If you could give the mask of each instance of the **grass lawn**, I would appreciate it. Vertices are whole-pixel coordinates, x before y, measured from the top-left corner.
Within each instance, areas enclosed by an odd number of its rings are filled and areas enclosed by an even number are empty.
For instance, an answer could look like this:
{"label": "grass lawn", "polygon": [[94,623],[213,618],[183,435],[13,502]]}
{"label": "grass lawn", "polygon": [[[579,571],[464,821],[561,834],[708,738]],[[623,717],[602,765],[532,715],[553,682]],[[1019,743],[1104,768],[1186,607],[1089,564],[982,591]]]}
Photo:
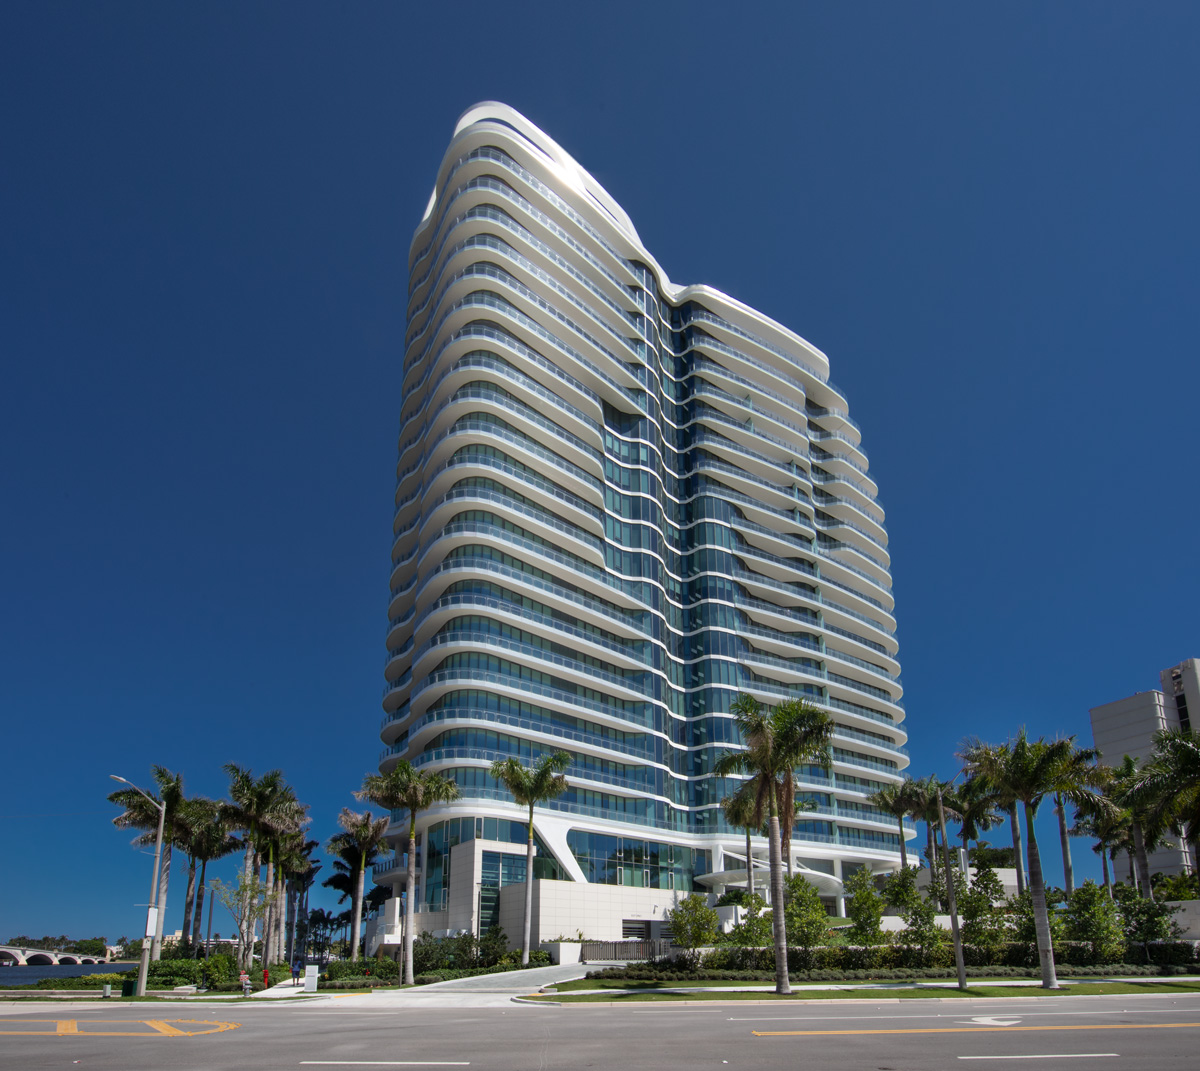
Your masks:
{"label": "grass lawn", "polygon": [[[988,998],[1003,997],[1106,995],[1159,993],[1164,994],[1200,993],[1200,982],[1155,981],[1142,983],[1117,982],[1087,983],[1064,982],[1061,990],[1043,990],[1035,980],[1025,986],[1003,986],[974,983],[962,992],[955,987],[901,988],[869,987],[858,983],[854,990],[811,989],[797,984],[790,996],[780,996],[770,992],[731,991],[715,987],[709,990],[684,993],[654,992],[673,983],[641,983],[645,988],[638,992],[574,994],[561,992],[532,999],[572,1003],[705,1000],[779,1000],[870,999]],[[729,986],[747,983],[724,983]],[[587,988],[581,984],[575,988]]]}

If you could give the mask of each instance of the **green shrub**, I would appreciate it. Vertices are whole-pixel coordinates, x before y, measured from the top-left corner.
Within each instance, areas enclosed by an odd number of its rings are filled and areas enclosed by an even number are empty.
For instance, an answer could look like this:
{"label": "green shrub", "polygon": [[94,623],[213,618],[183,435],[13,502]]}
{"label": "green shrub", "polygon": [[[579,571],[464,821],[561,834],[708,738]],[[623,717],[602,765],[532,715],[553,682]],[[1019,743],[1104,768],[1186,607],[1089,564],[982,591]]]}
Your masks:
{"label": "green shrub", "polygon": [[200,961],[202,971],[210,986],[229,981],[236,981],[239,973],[234,957],[228,953],[216,953]]}
{"label": "green shrub", "polygon": [[417,985],[423,985],[434,984],[446,980],[439,974],[419,974],[414,977],[414,983]]}
{"label": "green shrub", "polygon": [[[211,992],[216,992],[241,993],[244,989],[238,980],[224,982],[218,983],[209,987]],[[260,972],[257,980],[251,979],[251,993],[264,991],[264,989],[261,979],[261,972]]]}
{"label": "green shrub", "polygon": [[396,979],[386,979],[376,976],[364,976],[354,977],[350,976],[333,981],[322,981],[318,984],[321,990],[370,989],[388,987],[396,984]]}
{"label": "green shrub", "polygon": [[166,983],[166,979],[174,979],[171,985],[199,984],[203,961],[178,958],[165,958],[149,963],[147,974],[147,983],[149,988],[171,988]]}

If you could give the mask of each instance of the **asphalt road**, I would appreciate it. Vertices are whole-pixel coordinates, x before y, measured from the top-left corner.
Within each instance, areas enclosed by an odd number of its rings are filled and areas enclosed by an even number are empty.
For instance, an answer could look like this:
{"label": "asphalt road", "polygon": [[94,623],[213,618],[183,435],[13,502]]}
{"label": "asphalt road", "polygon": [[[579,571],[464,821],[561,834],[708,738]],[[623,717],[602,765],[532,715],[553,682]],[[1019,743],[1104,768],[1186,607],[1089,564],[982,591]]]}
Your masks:
{"label": "asphalt road", "polygon": [[364,1004],[371,999],[256,1002],[231,1006],[145,1004],[117,1006],[8,1004],[0,1006],[0,1068],[66,1071],[306,1071],[398,1067],[469,1067],[475,1071],[515,1071],[600,1068],[665,1071],[803,1068],[863,1071],[934,1071],[988,1067],[1052,1067],[1192,1071],[1200,1065],[1200,994],[1173,996],[1068,997],[779,1004],[655,1005],[413,1009],[385,999],[376,1006]]}

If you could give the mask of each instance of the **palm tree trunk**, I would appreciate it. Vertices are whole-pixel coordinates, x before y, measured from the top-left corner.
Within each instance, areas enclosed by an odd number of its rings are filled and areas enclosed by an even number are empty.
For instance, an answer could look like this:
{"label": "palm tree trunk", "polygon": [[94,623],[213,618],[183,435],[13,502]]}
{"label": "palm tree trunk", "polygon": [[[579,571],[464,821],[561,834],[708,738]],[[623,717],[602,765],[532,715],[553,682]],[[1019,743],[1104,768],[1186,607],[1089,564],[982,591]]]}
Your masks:
{"label": "palm tree trunk", "polygon": [[185,898],[185,913],[184,922],[181,931],[181,941],[190,943],[193,926],[193,918],[195,906],[196,882],[196,860],[194,855],[188,854],[188,877]]}
{"label": "palm tree trunk", "polygon": [[286,955],[288,891],[282,868],[280,868],[277,877],[277,884],[280,890],[280,903],[277,915],[277,929],[275,946],[281,962],[285,962],[290,966],[291,961]]}
{"label": "palm tree trunk", "polygon": [[776,974],[776,994],[787,994],[791,992],[788,975],[786,935],[784,909],[783,872],[781,857],[780,822],[774,792],[769,794],[769,835],[771,902],[773,921]]}
{"label": "palm tree trunk", "polygon": [[274,950],[273,946],[274,928],[274,903],[273,899],[274,885],[274,868],[272,859],[274,848],[273,843],[268,850],[268,857],[266,869],[265,894],[265,906],[263,919],[262,955],[261,962],[264,967],[268,966],[273,960]]}
{"label": "palm tree trunk", "polygon": [[243,863],[243,886],[241,897],[242,918],[239,922],[239,969],[248,971],[251,965],[253,946],[253,923],[251,917],[251,902],[252,892],[251,885],[254,873],[253,862],[254,852],[249,831],[247,835],[247,845]]}
{"label": "palm tree trunk", "polygon": [[902,868],[906,869],[908,865],[908,861],[904,826],[903,821],[904,815],[897,815],[898,826],[900,842],[900,847]]}
{"label": "palm tree trunk", "polygon": [[197,892],[197,899],[191,940],[194,952],[194,958],[198,958],[198,952],[201,936],[204,903],[206,891],[206,873],[207,859],[201,861],[200,875]]}
{"label": "palm tree trunk", "polygon": [[350,959],[352,963],[359,959],[359,947],[365,883],[365,857],[360,859],[356,874],[352,907],[351,936],[351,948]]}
{"label": "palm tree trunk", "polygon": [[934,868],[935,852],[935,848],[932,822],[926,816],[926,838],[927,842],[926,849],[926,860],[932,871]]}
{"label": "palm tree trunk", "polygon": [[1152,890],[1143,833],[1140,822],[1135,819],[1132,824],[1132,830],[1139,886],[1142,897],[1152,899]]}
{"label": "palm tree trunk", "polygon": [[525,884],[524,911],[521,964],[528,967],[531,937],[534,848],[533,807],[531,802],[529,811],[527,842],[526,877]]}
{"label": "palm tree trunk", "polygon": [[1064,872],[1064,888],[1066,893],[1069,897],[1074,891],[1072,858],[1071,857],[1070,839],[1065,814],[1065,808],[1061,796],[1056,793],[1055,798],[1055,810],[1058,820]]}
{"label": "palm tree trunk", "polygon": [[408,862],[406,878],[406,885],[404,939],[404,982],[409,985],[414,984],[413,963],[413,932],[414,928],[416,875],[416,849],[415,844],[416,816],[415,811],[411,813],[410,827],[407,846]]}
{"label": "palm tree trunk", "polygon": [[1016,871],[1017,890],[1019,895],[1023,893],[1026,888],[1022,840],[1015,801],[1009,808],[1010,826],[1013,844],[1014,864]]}
{"label": "palm tree trunk", "polygon": [[1105,889],[1109,899],[1113,900],[1113,895],[1107,850],[1105,845],[1101,844],[1101,850],[1102,871]]}
{"label": "palm tree trunk", "polygon": [[167,904],[167,894],[169,883],[172,846],[169,839],[164,838],[158,893],[158,910],[156,931],[152,942],[151,959],[155,961],[160,960],[164,933],[164,921]]}
{"label": "palm tree trunk", "polygon": [[754,896],[754,881],[752,851],[751,830],[748,825],[745,829],[746,851],[747,879],[747,892],[748,896]]}
{"label": "palm tree trunk", "polygon": [[1029,866],[1030,870],[1029,878],[1043,988],[1050,989],[1060,989],[1056,976],[1053,949],[1041,862],[1033,824],[1033,816],[1027,802],[1024,809],[1028,843]]}

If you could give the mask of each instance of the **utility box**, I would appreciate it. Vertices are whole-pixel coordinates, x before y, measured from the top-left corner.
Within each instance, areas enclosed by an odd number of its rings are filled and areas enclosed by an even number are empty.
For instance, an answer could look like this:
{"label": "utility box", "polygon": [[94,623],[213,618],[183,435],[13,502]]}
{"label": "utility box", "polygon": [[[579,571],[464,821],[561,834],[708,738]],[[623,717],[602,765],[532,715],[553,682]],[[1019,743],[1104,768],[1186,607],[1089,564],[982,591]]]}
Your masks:
{"label": "utility box", "polygon": [[305,966],[304,985],[304,992],[309,993],[314,993],[317,991],[318,971],[318,967],[312,963]]}

